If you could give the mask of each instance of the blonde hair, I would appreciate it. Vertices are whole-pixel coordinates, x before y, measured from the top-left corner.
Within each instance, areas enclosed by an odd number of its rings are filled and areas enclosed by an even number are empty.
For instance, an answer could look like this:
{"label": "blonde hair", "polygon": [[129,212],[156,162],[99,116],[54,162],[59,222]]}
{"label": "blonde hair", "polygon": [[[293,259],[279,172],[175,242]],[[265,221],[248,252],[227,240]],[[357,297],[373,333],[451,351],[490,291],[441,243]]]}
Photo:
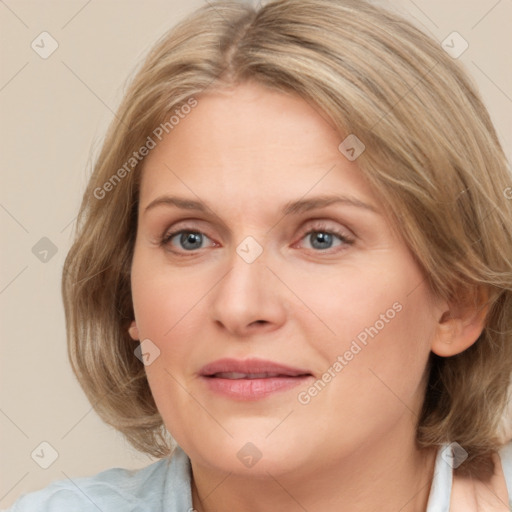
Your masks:
{"label": "blonde hair", "polygon": [[104,421],[121,431],[135,448],[157,457],[168,456],[174,447],[153,399],[142,364],[133,352],[137,345],[128,335],[128,328],[134,317],[130,286],[130,270],[137,225],[138,195],[143,158],[132,161],[134,153],[155,138],[155,128],[162,126],[171,131],[170,114],[211,87],[222,87],[253,80],[277,90],[295,93],[321,108],[340,131],[340,143],[347,134],[355,134],[367,147],[356,161],[427,277],[428,284],[437,296],[488,309],[484,331],[472,346],[456,356],[444,358],[431,354],[424,404],[417,426],[418,447],[428,447],[456,441],[470,454],[467,462],[460,466],[468,468],[495,452],[504,443],[498,432],[512,369],[512,182],[507,163],[485,106],[460,64],[447,55],[439,45],[403,18],[362,0],[277,0],[257,9],[239,2],[217,2],[203,7],[174,28],[155,45],[132,82],[109,129],[83,198],[78,218],[76,237],[64,264],[62,288],[71,365],[88,398]]}

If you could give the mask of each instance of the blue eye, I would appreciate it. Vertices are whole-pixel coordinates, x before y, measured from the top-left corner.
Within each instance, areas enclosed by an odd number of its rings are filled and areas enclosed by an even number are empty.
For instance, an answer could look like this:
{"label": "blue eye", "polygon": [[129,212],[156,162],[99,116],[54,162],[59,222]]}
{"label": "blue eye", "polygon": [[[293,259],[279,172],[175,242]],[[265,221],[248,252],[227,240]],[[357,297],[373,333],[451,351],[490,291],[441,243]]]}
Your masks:
{"label": "blue eye", "polygon": [[347,240],[340,235],[327,231],[319,231],[315,230],[307,233],[304,238],[308,239],[314,249],[324,250],[332,248],[332,244],[334,243],[336,238],[337,238],[343,242]]}
{"label": "blue eye", "polygon": [[197,231],[192,231],[184,229],[179,231],[171,233],[164,237],[162,241],[162,245],[166,245],[170,243],[173,245],[175,245],[170,242],[179,235],[178,242],[181,248],[187,251],[192,251],[200,249],[203,239],[208,237],[202,233]]}
{"label": "blue eye", "polygon": [[[338,246],[342,251],[344,246],[348,246],[354,243],[353,238],[335,229],[329,229],[324,225],[317,225],[302,235],[300,241],[305,240],[309,240],[309,247],[305,247],[318,253],[330,251]],[[208,240],[212,242],[209,246],[216,245],[208,236],[201,232],[196,230],[183,228],[183,229],[166,234],[161,239],[160,246],[171,246],[171,251],[181,255],[186,255],[182,253],[192,253],[204,248],[203,243]]]}

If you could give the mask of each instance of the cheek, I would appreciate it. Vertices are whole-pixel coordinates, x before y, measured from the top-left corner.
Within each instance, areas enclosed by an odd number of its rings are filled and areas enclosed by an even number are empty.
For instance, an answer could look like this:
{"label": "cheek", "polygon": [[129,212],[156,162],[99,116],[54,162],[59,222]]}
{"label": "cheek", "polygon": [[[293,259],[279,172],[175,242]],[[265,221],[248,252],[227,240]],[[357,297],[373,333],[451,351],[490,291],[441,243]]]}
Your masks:
{"label": "cheek", "polygon": [[150,257],[141,256],[139,259],[134,258],[131,281],[133,302],[136,320],[141,336],[152,339],[158,344],[173,337],[175,330],[186,324],[189,315],[193,316],[205,293],[208,285],[208,280],[197,273],[193,273],[178,267],[171,269],[161,263],[154,263]]}
{"label": "cheek", "polygon": [[337,363],[334,373],[343,376],[334,380],[329,392],[331,400],[338,400],[340,395],[359,396],[362,401],[365,391],[368,402],[390,399],[394,400],[394,392],[409,404],[415,400],[429,354],[435,321],[429,306],[429,293],[420,270],[405,253],[400,258],[394,253],[388,258],[381,258],[378,265],[367,264],[357,268],[348,268],[332,273],[329,280],[311,276],[297,284],[297,294],[307,298],[307,306],[316,313],[316,318],[307,312],[302,321],[300,329],[309,334],[308,339],[322,359],[324,367],[319,369],[321,373]]}
{"label": "cheek", "polygon": [[[148,382],[157,407],[169,432],[178,440],[187,439],[187,428],[189,424],[203,420],[204,412],[186,391],[189,387],[193,369],[190,363],[197,358],[202,343],[194,343],[194,339],[201,339],[197,331],[203,324],[200,319],[204,315],[202,297],[206,293],[199,285],[201,280],[199,275],[192,279],[178,269],[171,270],[160,265],[150,264],[149,258],[142,263],[135,259],[132,269],[132,291],[136,322],[139,329],[141,340],[148,339],[157,347],[159,354],[145,369]],[[181,421],[183,411],[187,411],[187,421]]]}
{"label": "cheek", "polygon": [[[143,254],[142,250],[138,258],[135,254],[131,277],[132,293],[136,321],[141,340],[149,339],[158,349],[158,357],[145,368],[149,384],[158,406],[165,402],[168,406],[175,402],[182,403],[187,397],[181,395],[183,390],[182,386],[187,386],[197,367],[191,366],[201,360],[201,352],[204,348],[204,336],[202,330],[205,325],[207,299],[206,294],[216,283],[203,273],[176,267],[172,269],[167,265],[153,261],[151,255]],[[175,397],[174,401],[164,399],[168,394]]]}
{"label": "cheek", "polygon": [[369,257],[367,262],[359,262],[358,266],[350,265],[328,269],[321,269],[315,272],[304,273],[299,280],[290,269],[284,279],[294,283],[294,291],[306,307],[303,314],[295,317],[304,332],[316,331],[310,341],[318,340],[318,348],[326,354],[338,355],[340,351],[348,350],[352,340],[357,339],[362,345],[377,337],[383,338],[382,333],[387,333],[394,336],[398,334],[405,317],[414,315],[414,308],[404,308],[410,301],[408,294],[411,289],[411,283],[420,282],[421,277],[414,267],[410,267],[402,261],[397,266],[396,259],[390,258],[380,258],[377,266]]}
{"label": "cheek", "polygon": [[418,410],[423,400],[423,379],[430,352],[432,329],[423,301],[404,296],[394,303],[395,307],[373,309],[364,324],[352,325],[352,335],[345,338],[341,338],[337,345],[331,344],[328,360],[331,366],[341,356],[342,368],[325,397],[330,404],[339,403],[341,396],[345,409],[344,414],[351,416],[356,424],[366,421],[369,416],[392,419],[405,412]]}

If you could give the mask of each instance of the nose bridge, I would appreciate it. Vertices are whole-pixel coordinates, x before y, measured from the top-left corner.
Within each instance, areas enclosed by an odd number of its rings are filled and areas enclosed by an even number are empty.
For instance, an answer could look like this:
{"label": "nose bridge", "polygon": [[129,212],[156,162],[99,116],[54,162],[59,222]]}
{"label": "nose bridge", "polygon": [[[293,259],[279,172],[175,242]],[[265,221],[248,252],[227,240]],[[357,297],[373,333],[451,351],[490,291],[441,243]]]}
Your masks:
{"label": "nose bridge", "polygon": [[219,282],[213,295],[212,304],[212,311],[213,319],[223,324],[227,329],[241,333],[252,324],[256,322],[262,322],[274,324],[281,322],[284,314],[283,301],[279,299],[281,294],[278,289],[279,285],[267,266],[271,262],[270,253],[253,236],[247,236],[238,245],[234,246],[229,258],[229,270]]}
{"label": "nose bridge", "polygon": [[254,237],[250,236],[243,239],[238,245],[234,247],[229,258],[229,264],[230,270],[220,284],[221,287],[225,293],[224,304],[226,300],[231,301],[242,310],[247,310],[251,305],[255,305],[259,297],[269,292],[268,274],[270,273],[266,266],[269,254],[263,247]]}

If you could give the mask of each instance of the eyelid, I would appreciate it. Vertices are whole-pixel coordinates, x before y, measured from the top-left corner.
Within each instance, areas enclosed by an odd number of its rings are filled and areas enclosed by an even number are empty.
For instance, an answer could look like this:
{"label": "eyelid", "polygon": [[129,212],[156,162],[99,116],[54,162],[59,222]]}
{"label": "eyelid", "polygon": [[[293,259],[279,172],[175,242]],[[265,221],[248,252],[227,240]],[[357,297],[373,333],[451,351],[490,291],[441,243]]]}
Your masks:
{"label": "eyelid", "polygon": [[[195,226],[191,223],[197,222],[202,223],[206,222],[201,219],[189,219],[185,220],[179,221],[171,225],[171,227],[166,228],[163,233],[159,238],[165,238],[172,233],[176,234],[181,231],[189,231],[193,232],[196,231],[206,235],[211,239],[213,239],[204,228]],[[338,227],[332,227],[327,223],[340,224],[340,223],[336,221],[327,219],[323,218],[315,218],[309,219],[303,223],[303,226],[299,229],[303,236],[308,233],[308,230],[323,229],[341,233],[343,230]],[[352,230],[345,226],[344,227],[349,232],[346,236],[346,238],[353,237]]]}
{"label": "eyelid", "polygon": [[[179,220],[171,225],[171,226],[165,229],[165,233],[170,233],[171,231],[178,231],[181,229],[193,231],[200,231],[205,234],[207,234],[201,226],[197,227],[193,225],[194,223],[205,224],[209,222],[202,219],[193,219]],[[326,224],[331,223],[335,225],[342,226],[349,232],[349,236],[353,236],[352,231],[348,225],[339,221],[322,217],[317,217],[313,218],[309,218],[300,224],[308,226],[312,223],[321,223],[322,229],[328,229],[341,230],[337,227],[330,227]],[[300,227],[302,231],[308,228]],[[222,229],[220,230],[223,232],[226,230]]]}
{"label": "eyelid", "polygon": [[[319,230],[323,230],[335,232],[342,234],[344,234],[347,238],[355,236],[349,228],[340,222],[323,218],[314,218],[316,219],[311,219],[305,222],[305,227],[301,228],[302,233],[303,232]],[[344,231],[348,232],[345,235]]]}
{"label": "eyelid", "polygon": [[163,231],[163,233],[157,238],[160,240],[167,237],[171,234],[176,234],[182,231],[198,232],[205,235],[209,238],[213,240],[215,238],[208,234],[210,229],[204,227],[203,224],[208,224],[208,222],[201,219],[187,219],[185,220],[180,220],[165,225],[167,226]]}

